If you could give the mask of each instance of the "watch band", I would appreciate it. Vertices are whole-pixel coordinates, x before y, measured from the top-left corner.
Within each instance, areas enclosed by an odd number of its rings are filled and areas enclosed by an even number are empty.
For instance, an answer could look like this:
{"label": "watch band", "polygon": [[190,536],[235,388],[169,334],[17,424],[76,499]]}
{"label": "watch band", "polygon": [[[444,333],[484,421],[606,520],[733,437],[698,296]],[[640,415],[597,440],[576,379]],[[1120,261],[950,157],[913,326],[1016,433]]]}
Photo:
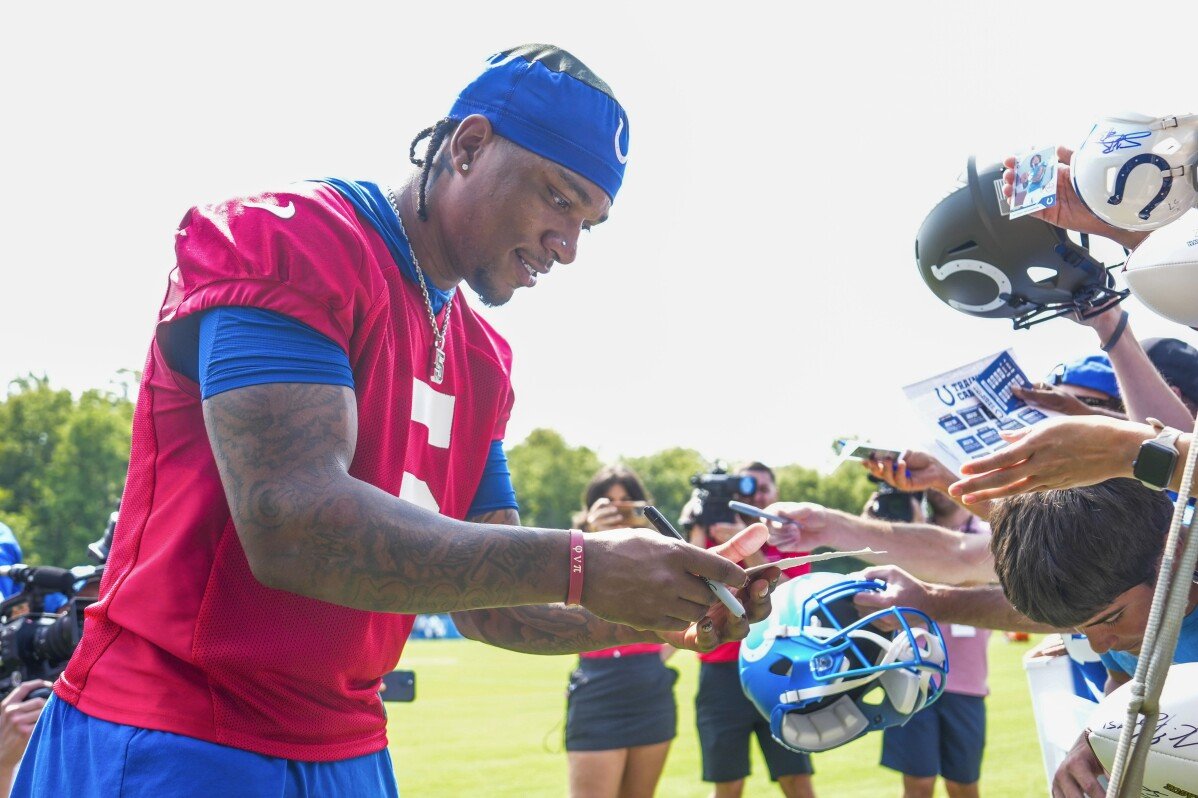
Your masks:
{"label": "watch band", "polygon": [[1178,430],[1165,426],[1159,419],[1147,418],[1148,422],[1156,432],[1156,436],[1141,443],[1137,459],[1132,463],[1133,476],[1148,488],[1159,491],[1164,490],[1169,486],[1179,458],[1179,454],[1176,443],[1182,433]]}
{"label": "watch band", "polygon": [[1179,430],[1168,426],[1159,420],[1151,417],[1145,419],[1157,431],[1157,435],[1153,440],[1164,444],[1176,452],[1177,450],[1177,441],[1183,433]]}

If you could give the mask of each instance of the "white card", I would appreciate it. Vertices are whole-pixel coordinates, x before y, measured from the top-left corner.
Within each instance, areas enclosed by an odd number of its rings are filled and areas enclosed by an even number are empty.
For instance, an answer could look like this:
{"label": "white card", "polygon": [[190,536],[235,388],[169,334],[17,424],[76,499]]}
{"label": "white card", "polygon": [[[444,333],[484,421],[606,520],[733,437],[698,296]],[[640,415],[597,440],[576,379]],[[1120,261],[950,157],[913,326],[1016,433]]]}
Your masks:
{"label": "white card", "polygon": [[1056,204],[1057,161],[1055,147],[1047,148],[1019,155],[1016,162],[1012,197],[1010,199],[1010,219],[1015,218],[1052,207]]}
{"label": "white card", "polygon": [[768,568],[775,567],[783,570],[814,562],[823,561],[847,557],[859,557],[866,554],[885,554],[885,551],[875,551],[870,548],[852,551],[836,551],[817,554],[793,557],[749,568],[745,571],[751,576],[763,571]]}

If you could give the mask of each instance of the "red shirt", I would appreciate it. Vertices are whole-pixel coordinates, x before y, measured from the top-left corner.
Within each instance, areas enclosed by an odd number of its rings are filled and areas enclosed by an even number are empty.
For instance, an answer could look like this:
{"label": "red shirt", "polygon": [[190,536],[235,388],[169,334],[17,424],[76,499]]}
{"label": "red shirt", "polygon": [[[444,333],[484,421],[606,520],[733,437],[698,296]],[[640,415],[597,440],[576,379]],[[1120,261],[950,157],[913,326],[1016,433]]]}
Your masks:
{"label": "red shirt", "polygon": [[330,762],[384,749],[386,719],[378,693],[380,677],[395,668],[414,616],[351,609],[266,587],[253,578],[233,524],[203,422],[197,385],[170,368],[164,356],[174,335],[186,335],[202,310],[223,305],[268,308],[311,326],[345,348],[353,371],[359,428],[351,475],[386,491],[458,519],[465,516],[479,483],[491,441],[502,437],[512,401],[509,347],[457,294],[453,299],[444,384],[427,384],[432,334],[419,288],[403,278],[381,238],[334,189],[313,182],[188,211],[176,236],[177,267],[172,273],[144,373],[135,414],[129,474],[99,602],[87,609],[84,637],[56,688],[57,695],[87,714],[117,723],[168,731],[272,756]]}
{"label": "red shirt", "polygon": [[[701,662],[712,663],[736,662],[739,656],[740,641],[735,641],[721,645],[709,652],[701,653],[698,656]],[[760,552],[768,562],[776,562],[783,559],[807,554],[809,552],[782,552],[767,543],[761,547]],[[805,564],[797,567],[787,569],[783,571],[785,576],[792,578],[810,572],[810,564]],[[706,541],[708,549],[719,544],[708,536]]]}

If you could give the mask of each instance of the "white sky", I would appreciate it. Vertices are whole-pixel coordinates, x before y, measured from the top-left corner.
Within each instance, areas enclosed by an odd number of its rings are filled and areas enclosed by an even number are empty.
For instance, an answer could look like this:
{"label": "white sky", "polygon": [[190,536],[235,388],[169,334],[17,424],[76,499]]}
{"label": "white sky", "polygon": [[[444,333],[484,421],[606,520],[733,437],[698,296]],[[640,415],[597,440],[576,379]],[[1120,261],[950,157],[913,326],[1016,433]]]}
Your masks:
{"label": "white sky", "polygon": [[[609,222],[581,242],[580,258],[487,315],[515,347],[517,404],[508,444],[545,425],[611,459],[683,444],[712,457],[822,464],[833,436],[856,434],[899,445],[919,444],[926,436],[903,399],[901,386],[1011,345],[1034,379],[1059,362],[1097,350],[1093,333],[1062,319],[1018,334],[1005,321],[974,320],[939,303],[918,277],[913,257],[914,232],[975,152],[983,163],[1027,146],[1079,142],[1098,116],[1122,109],[1160,114],[1196,111],[1189,44],[1198,11],[1177,4],[1148,11],[1127,2],[885,3],[401,3],[220,2],[198,4],[20,3],[0,11],[5,192],[0,204],[0,380],[35,371],[72,390],[106,385],[121,368],[141,368],[171,264],[174,227],[191,204],[327,174],[396,183],[407,173],[407,145],[416,131],[439,118],[490,53],[518,43],[547,40],[573,51],[611,85],[629,113],[632,135],[627,177]],[[1128,305],[1137,334],[1198,338],[1158,318],[1132,300]]]}

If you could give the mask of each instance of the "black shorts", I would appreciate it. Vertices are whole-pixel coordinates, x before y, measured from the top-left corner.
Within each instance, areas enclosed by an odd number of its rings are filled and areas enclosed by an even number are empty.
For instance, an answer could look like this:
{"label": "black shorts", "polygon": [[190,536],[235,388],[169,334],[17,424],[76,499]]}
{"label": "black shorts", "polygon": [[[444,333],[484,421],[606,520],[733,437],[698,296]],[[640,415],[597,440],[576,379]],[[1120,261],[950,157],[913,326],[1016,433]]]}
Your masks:
{"label": "black shorts", "polygon": [[881,764],[909,776],[925,778],[939,775],[948,780],[968,785],[979,780],[985,737],[985,705],[982,697],[945,692],[931,705],[912,716],[905,725],[886,729],[884,733]]}
{"label": "black shorts", "polygon": [[677,671],[666,667],[657,652],[606,658],[580,658],[578,667],[569,677],[565,745],[567,751],[600,751],[655,744],[672,740],[676,735],[676,705],[673,688],[678,676]]}
{"label": "black shorts", "polygon": [[750,775],[749,740],[752,734],[756,735],[772,781],[784,776],[813,774],[813,766],[809,755],[792,751],[784,747],[771,736],[769,722],[744,695],[740,681],[737,662],[701,664],[698,690],[695,701],[696,717],[702,753],[703,781],[716,783],[737,781]]}

